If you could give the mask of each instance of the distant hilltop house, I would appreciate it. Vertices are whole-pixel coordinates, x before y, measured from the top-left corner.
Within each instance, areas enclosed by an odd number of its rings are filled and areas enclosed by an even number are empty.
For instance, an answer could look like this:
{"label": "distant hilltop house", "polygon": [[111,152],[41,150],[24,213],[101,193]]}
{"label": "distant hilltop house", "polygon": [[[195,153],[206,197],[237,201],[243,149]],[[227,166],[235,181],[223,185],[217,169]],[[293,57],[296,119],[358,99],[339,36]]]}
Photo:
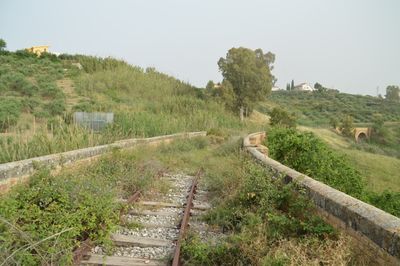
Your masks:
{"label": "distant hilltop house", "polygon": [[219,83],[214,84],[213,88],[214,86],[214,89],[218,89],[222,87],[222,84],[218,82]]}
{"label": "distant hilltop house", "polygon": [[311,91],[311,92],[315,90],[312,86],[307,83],[301,83],[299,84],[295,86],[294,86],[293,90],[296,91]]}
{"label": "distant hilltop house", "polygon": [[26,48],[25,50],[32,53],[37,54],[35,55],[39,56],[43,53],[48,53],[49,51],[49,45],[44,45],[42,46],[33,46],[29,48]]}
{"label": "distant hilltop house", "polygon": [[271,90],[272,91],[278,91],[283,90],[277,86],[273,86]]}

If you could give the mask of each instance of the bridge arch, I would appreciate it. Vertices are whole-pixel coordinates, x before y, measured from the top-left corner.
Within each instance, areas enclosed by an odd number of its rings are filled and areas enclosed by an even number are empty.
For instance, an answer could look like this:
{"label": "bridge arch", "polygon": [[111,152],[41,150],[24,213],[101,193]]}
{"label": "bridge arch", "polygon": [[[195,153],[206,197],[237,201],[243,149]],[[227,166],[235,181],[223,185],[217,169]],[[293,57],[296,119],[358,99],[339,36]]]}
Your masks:
{"label": "bridge arch", "polygon": [[362,141],[369,140],[371,135],[371,128],[354,128],[354,137],[356,141],[357,142]]}

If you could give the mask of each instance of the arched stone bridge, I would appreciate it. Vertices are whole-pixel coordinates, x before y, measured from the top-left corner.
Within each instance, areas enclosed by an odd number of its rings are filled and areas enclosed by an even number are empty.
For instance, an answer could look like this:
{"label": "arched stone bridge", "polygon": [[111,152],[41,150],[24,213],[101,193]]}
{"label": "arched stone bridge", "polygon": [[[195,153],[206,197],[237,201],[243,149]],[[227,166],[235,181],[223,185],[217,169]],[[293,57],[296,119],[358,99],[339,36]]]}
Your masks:
{"label": "arched stone bridge", "polygon": [[357,142],[362,141],[370,138],[371,136],[372,129],[367,127],[363,128],[361,127],[357,127],[359,128],[354,128],[353,133],[354,133],[354,137],[356,141]]}

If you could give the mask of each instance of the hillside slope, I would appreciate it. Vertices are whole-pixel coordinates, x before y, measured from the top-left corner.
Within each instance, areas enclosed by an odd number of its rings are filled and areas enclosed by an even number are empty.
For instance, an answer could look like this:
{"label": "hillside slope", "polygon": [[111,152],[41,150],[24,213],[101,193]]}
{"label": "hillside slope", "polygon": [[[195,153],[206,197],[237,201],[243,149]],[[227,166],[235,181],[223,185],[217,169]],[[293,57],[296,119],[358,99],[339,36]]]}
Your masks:
{"label": "hillside slope", "polygon": [[345,114],[353,116],[356,123],[370,123],[374,114],[379,114],[383,115],[386,121],[391,121],[400,122],[400,104],[387,101],[377,97],[357,95],[342,93],[335,91],[330,91],[321,93],[317,92],[285,91],[277,91],[271,93],[266,102],[260,105],[261,111],[267,112],[276,106],[283,107],[293,112],[297,115],[300,124],[311,126],[325,126],[329,124],[329,121],[331,117],[339,118]]}
{"label": "hillside slope", "polygon": [[[233,131],[238,132],[248,128],[258,129],[264,125],[256,121],[249,121],[242,124],[235,115],[225,110],[224,106],[213,99],[207,98],[201,90],[151,68],[144,69],[130,65],[123,61],[110,58],[100,58],[78,55],[62,55],[58,57],[47,55],[39,57],[23,52],[3,52],[0,56],[0,122],[1,126],[0,135],[0,163],[111,142],[119,139],[140,136],[153,136],[185,131],[209,130],[217,128],[221,131]],[[93,134],[86,130],[75,127],[72,123],[71,114],[75,111],[100,112],[113,112],[115,122],[99,134]],[[84,68],[78,69],[77,62]]]}
{"label": "hillside slope", "polygon": [[368,152],[354,148],[357,147],[347,139],[339,135],[332,130],[324,128],[316,128],[301,126],[298,128],[303,131],[309,131],[313,133],[334,149],[345,155],[351,163],[361,174],[365,179],[369,189],[376,192],[381,192],[385,190],[389,190],[397,192],[400,192],[400,174],[398,170],[400,167],[400,159],[385,155]]}

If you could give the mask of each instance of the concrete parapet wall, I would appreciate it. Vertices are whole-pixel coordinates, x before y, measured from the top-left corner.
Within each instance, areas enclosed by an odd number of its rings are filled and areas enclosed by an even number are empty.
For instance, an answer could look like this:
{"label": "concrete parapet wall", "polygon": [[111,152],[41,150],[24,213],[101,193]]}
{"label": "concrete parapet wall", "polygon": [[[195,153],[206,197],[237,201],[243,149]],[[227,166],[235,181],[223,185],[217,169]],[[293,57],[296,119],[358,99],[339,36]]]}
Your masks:
{"label": "concrete parapet wall", "polygon": [[206,132],[193,132],[189,133],[183,133],[147,138],[130,139],[118,141],[111,144],[104,145],[86,148],[60,153],[37,157],[24,160],[1,164],[0,165],[0,193],[4,193],[12,186],[19,182],[24,180],[34,173],[36,167],[42,165],[50,167],[55,167],[76,162],[80,160],[93,158],[99,155],[106,153],[115,148],[130,148],[142,144],[155,145],[161,143],[166,143],[178,139],[185,138],[189,138],[201,136],[206,136]]}
{"label": "concrete parapet wall", "polygon": [[244,139],[244,148],[254,157],[263,164],[284,175],[286,180],[298,182],[297,183],[306,190],[307,194],[314,202],[322,217],[334,226],[342,228],[358,240],[365,244],[376,253],[376,259],[379,264],[390,265],[400,265],[400,219],[373,206],[361,201],[292,169],[272,159],[259,151],[258,146],[261,145],[265,137],[265,132],[251,134]]}

